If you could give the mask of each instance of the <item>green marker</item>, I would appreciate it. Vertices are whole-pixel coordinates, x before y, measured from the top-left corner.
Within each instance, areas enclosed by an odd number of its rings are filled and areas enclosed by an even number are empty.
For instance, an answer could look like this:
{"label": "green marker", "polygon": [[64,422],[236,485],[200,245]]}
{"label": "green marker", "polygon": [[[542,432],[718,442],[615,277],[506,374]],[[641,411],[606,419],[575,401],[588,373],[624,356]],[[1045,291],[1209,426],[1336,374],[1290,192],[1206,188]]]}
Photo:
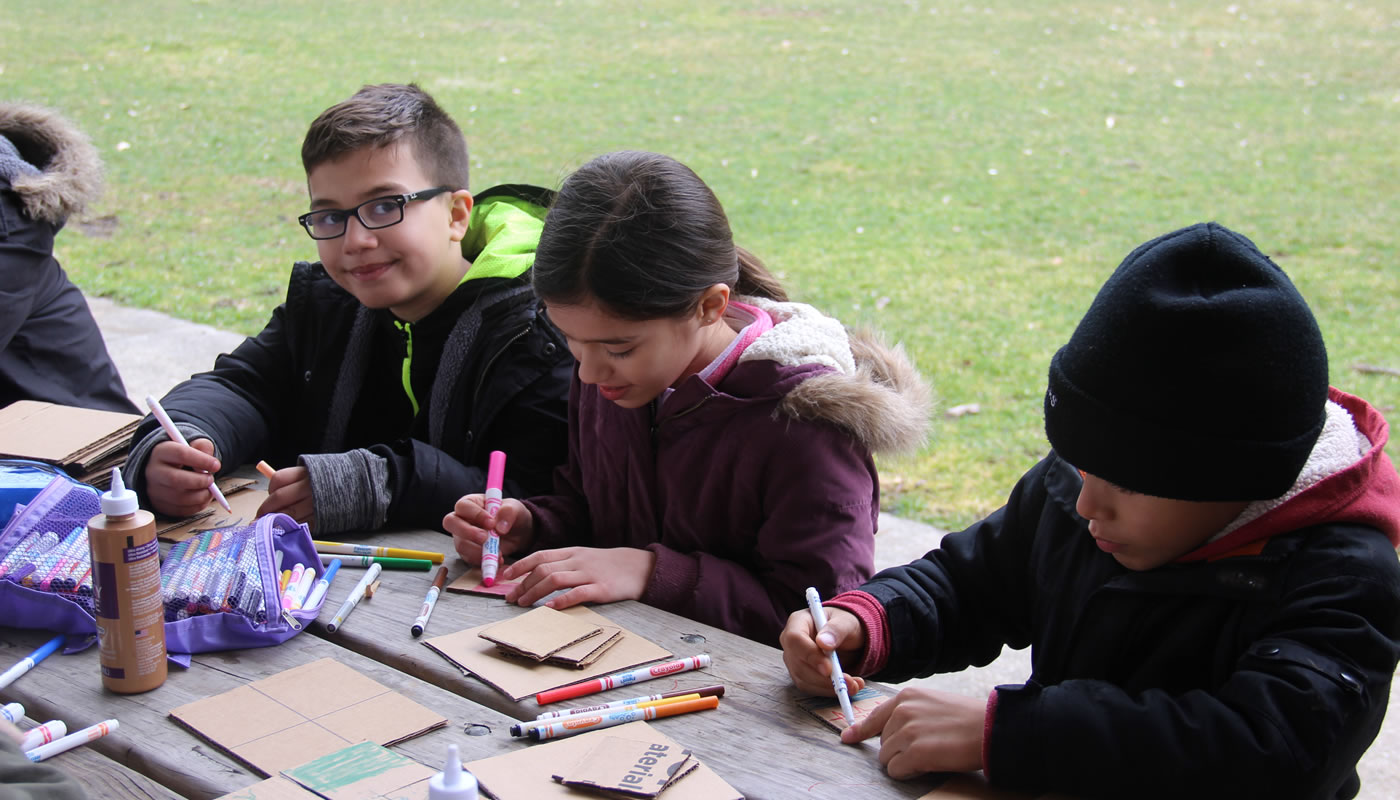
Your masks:
{"label": "green marker", "polygon": [[317,553],[323,562],[328,559],[340,558],[343,567],[368,567],[372,564],[380,564],[383,569],[390,569],[420,571],[429,571],[433,565],[432,560],[371,556],[350,556],[334,554]]}

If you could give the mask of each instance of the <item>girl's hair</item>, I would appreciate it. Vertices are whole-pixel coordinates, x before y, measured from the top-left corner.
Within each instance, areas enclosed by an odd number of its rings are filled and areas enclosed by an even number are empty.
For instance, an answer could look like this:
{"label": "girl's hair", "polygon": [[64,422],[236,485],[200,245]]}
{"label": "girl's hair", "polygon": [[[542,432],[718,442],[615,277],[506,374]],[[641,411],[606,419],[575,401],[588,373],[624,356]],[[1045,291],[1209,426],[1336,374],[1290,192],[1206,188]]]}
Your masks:
{"label": "girl's hair", "polygon": [[638,320],[678,317],[693,311],[705,289],[721,282],[735,293],[786,301],[781,285],[756,257],[735,246],[727,218],[713,191],[689,168],[668,156],[640,151],[621,151],[598,156],[565,179],[547,215],[533,267],[534,293],[546,302],[564,305],[593,301],[617,317]]}

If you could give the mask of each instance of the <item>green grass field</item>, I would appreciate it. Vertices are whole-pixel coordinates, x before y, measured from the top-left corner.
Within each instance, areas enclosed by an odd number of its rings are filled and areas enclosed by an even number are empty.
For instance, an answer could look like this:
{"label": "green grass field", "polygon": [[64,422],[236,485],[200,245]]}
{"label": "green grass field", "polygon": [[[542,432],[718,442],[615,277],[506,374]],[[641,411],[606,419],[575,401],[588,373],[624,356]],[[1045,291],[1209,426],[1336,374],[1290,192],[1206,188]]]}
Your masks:
{"label": "green grass field", "polygon": [[1017,477],[1047,450],[1039,417],[1046,365],[1114,266],[1138,243],[1179,226],[1212,218],[1250,236],[1284,268],[1311,302],[1329,344],[1333,382],[1393,414],[1400,405],[1400,376],[1357,371],[1358,363],[1400,369],[1400,206],[1400,8],[1379,3],[1302,0],[1262,4],[1111,2],[988,4],[904,2],[620,2],[388,3],[150,2],[141,4],[8,0],[0,25],[0,96],[59,107],[92,135],[108,166],[110,185],[100,204],[59,238],[59,256],[86,292],[247,333],[258,330],[281,297],[289,263],[316,255],[294,218],[307,207],[298,147],[310,119],[366,82],[417,81],[458,118],[473,148],[473,188],[518,181],[555,186],[569,170],[602,151],[634,147],[669,153],[695,168],[725,203],[738,239],[784,277],[793,294],[855,324],[877,326],[904,343],[935,386],[941,407],[978,403],[980,413],[936,420],[930,446],[914,458],[882,461],[885,509],[952,528],[994,509]]}

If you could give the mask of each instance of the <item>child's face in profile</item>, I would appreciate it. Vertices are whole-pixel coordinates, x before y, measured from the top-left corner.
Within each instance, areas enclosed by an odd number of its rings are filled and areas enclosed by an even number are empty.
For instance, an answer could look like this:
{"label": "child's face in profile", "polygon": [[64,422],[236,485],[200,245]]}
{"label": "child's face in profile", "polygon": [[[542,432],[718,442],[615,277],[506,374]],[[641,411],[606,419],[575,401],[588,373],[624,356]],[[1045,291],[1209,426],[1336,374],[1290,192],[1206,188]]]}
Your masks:
{"label": "child's face in profile", "polygon": [[[405,204],[401,223],[369,230],[352,213],[342,237],[317,241],[319,256],[329,276],[368,308],[388,308],[402,320],[417,321],[436,309],[456,287],[470,264],[463,258],[459,243],[466,232],[471,206],[470,194],[464,190]],[[351,209],[366,201],[432,189],[436,186],[414,156],[411,144],[400,142],[385,148],[359,150],[314,167],[307,177],[312,210]]]}
{"label": "child's face in profile", "polygon": [[1247,502],[1201,502],[1167,499],[1125,490],[1091,474],[1082,474],[1084,479],[1075,510],[1089,522],[1089,531],[1098,546],[1130,570],[1149,570],[1171,562],[1200,546],[1234,520],[1248,506]]}
{"label": "child's face in profile", "polygon": [[643,407],[682,379],[704,368],[711,361],[712,336],[724,323],[706,322],[700,312],[680,318],[666,318],[637,321],[617,317],[592,302],[568,305],[548,304],[547,314],[558,330],[563,333],[579,366],[579,377],[583,383],[596,385],[604,398],[625,408]]}

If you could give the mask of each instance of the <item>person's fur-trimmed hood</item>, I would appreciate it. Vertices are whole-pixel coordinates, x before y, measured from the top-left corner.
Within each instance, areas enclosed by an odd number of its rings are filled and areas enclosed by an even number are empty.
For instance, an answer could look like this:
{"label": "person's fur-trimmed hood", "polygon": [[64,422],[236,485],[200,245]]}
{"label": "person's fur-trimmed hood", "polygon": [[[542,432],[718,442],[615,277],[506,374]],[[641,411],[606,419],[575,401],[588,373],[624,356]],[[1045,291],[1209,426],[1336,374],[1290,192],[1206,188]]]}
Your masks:
{"label": "person's fur-trimmed hood", "polygon": [[75,125],[54,111],[39,106],[17,103],[0,103],[0,133],[12,143],[25,161],[40,170],[39,174],[20,174],[11,179],[12,188],[23,200],[26,212],[33,219],[58,225],[101,195],[103,165],[93,144]]}
{"label": "person's fur-trimmed hood", "polygon": [[741,300],[763,309],[773,317],[776,327],[760,336],[739,359],[769,359],[788,365],[821,364],[832,369],[806,377],[788,391],[778,405],[778,412],[796,419],[828,421],[849,431],[874,453],[908,453],[925,444],[933,405],[931,389],[900,345],[889,345],[876,331],[847,331],[839,322],[803,304],[777,302],[743,296]]}

